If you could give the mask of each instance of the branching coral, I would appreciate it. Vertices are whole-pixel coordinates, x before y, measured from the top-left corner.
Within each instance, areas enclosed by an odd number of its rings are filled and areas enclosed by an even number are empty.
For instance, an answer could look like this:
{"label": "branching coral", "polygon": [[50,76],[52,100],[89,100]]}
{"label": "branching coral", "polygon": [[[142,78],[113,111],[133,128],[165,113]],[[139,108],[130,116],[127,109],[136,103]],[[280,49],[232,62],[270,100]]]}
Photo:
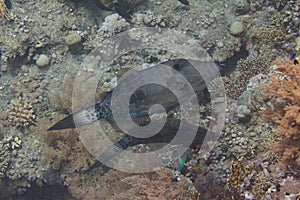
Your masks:
{"label": "branching coral", "polygon": [[238,61],[237,68],[237,72],[236,72],[229,78],[224,78],[226,92],[228,96],[232,97],[233,99],[237,99],[247,88],[250,79],[255,76],[261,73],[261,74],[265,74],[268,72],[268,68],[269,62],[266,58],[262,57],[255,57],[257,58],[248,57],[247,59]]}
{"label": "branching coral", "polygon": [[296,160],[300,155],[300,87],[300,64],[295,65],[292,61],[288,60],[275,61],[275,67],[280,73],[270,78],[270,81],[264,86],[267,96],[270,101],[270,105],[263,113],[265,119],[270,120],[277,126],[275,132],[279,135],[283,136],[283,140],[279,143],[274,146],[274,149],[282,155],[283,163],[285,166],[291,162],[289,161]]}
{"label": "branching coral", "polygon": [[232,189],[236,189],[239,191],[243,180],[249,175],[251,174],[255,167],[255,165],[250,167],[247,167],[243,164],[242,159],[243,158],[241,158],[236,161],[237,162],[232,163],[232,172],[233,173],[229,174],[227,182],[228,185],[230,190]]}
{"label": "branching coral", "polygon": [[259,27],[255,27],[255,30],[253,27],[250,37],[256,41],[263,43],[273,44],[275,43],[279,43],[285,40],[284,39],[285,34],[284,30],[280,29],[280,27],[272,26],[261,26]]}
{"label": "branching coral", "polygon": [[11,104],[8,110],[9,114],[9,121],[14,125],[18,127],[27,127],[35,122],[36,117],[34,113],[33,108],[31,104],[26,98],[20,97],[11,101]]}

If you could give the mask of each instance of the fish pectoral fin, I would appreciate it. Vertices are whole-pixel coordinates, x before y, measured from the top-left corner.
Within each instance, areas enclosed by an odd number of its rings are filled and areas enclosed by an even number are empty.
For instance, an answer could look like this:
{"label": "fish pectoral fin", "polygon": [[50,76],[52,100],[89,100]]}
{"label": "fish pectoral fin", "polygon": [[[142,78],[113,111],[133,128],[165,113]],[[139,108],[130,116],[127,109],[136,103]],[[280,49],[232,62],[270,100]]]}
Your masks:
{"label": "fish pectoral fin", "polygon": [[84,173],[87,173],[98,167],[102,165],[105,165],[106,161],[107,162],[116,156],[121,153],[122,149],[119,148],[115,145],[113,145],[111,146],[103,152],[94,164],[84,171]]}

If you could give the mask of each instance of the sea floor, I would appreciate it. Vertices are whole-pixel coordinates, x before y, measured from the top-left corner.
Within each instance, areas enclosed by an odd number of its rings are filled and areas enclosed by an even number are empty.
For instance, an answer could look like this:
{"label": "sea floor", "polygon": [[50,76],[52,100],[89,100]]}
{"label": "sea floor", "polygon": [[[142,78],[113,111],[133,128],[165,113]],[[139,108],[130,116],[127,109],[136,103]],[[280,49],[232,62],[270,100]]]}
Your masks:
{"label": "sea floor", "polygon": [[[299,97],[299,84],[300,24],[300,1],[285,0],[275,1],[226,0],[190,0],[186,1],[170,0],[120,0],[116,1],[92,0],[0,0],[0,188],[0,199],[32,200],[37,199],[150,199],[300,199],[300,152],[299,148],[300,134],[298,115]],[[189,158],[185,165],[185,172],[176,175],[176,161],[152,172],[129,173],[103,166],[84,173],[97,160],[94,152],[103,151],[106,142],[91,133],[98,132],[90,127],[85,134],[79,129],[48,131],[51,126],[73,112],[91,105],[81,103],[98,101],[115,88],[130,70],[145,70],[160,63],[179,58],[208,61],[220,71],[221,76],[205,89],[196,88],[202,91],[197,109],[182,113],[178,110],[170,111],[169,116],[182,116],[196,111],[200,117],[199,124],[205,128],[218,127],[218,135],[211,150],[203,156],[200,145],[189,149]],[[121,130],[102,120],[100,126],[114,142],[124,136]],[[121,160],[131,165],[130,152],[146,153],[157,144],[142,145],[129,148],[128,155]],[[144,73],[143,80],[149,81],[160,76],[154,73]],[[216,100],[209,103],[207,95],[214,93],[209,98]],[[167,83],[175,86],[175,80]],[[94,96],[90,97],[88,91],[92,91]],[[146,162],[141,162],[147,170]]]}

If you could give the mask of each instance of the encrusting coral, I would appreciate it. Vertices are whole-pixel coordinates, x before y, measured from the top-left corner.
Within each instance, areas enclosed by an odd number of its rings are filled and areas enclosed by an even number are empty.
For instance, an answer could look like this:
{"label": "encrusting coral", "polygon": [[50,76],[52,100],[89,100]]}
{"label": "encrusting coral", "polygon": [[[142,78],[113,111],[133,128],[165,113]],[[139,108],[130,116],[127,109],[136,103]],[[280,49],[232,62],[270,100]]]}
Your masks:
{"label": "encrusting coral", "polygon": [[284,137],[281,142],[274,145],[274,149],[282,156],[282,166],[285,167],[292,161],[297,160],[300,156],[300,150],[299,146],[300,140],[300,64],[295,64],[290,60],[281,60],[279,61],[275,61],[274,67],[279,73],[270,78],[269,82],[264,86],[264,90],[265,90],[270,103],[268,108],[263,112],[264,118],[267,120],[271,120],[276,126],[275,133]]}
{"label": "encrusting coral", "polygon": [[35,122],[36,117],[34,113],[32,105],[27,99],[23,97],[20,97],[11,101],[11,104],[8,110],[9,116],[9,120],[12,125],[14,125],[18,127],[27,127]]}

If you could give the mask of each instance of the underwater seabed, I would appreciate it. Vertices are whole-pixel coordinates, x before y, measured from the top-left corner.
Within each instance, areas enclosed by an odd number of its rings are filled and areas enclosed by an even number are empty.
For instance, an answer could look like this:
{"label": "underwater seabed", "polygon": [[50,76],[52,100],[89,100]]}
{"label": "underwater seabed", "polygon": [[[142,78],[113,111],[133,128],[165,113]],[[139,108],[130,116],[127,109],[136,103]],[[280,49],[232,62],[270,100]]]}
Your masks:
{"label": "underwater seabed", "polygon": [[[300,199],[300,132],[299,127],[300,67],[299,63],[300,47],[299,17],[300,1],[284,0],[272,1],[229,0],[225,1],[211,0],[154,0],[150,1],[132,0],[120,0],[116,1],[96,0],[85,1],[81,0],[0,0],[0,179],[0,200],[47,199],[125,199],[288,199],[295,200]],[[223,89],[226,94],[226,108],[224,118],[224,126],[213,150],[204,157],[199,153],[202,145],[198,144],[190,148],[187,161],[185,155],[154,172],[131,174],[100,165],[91,169],[96,160],[84,143],[96,139],[81,136],[80,129],[47,130],[73,112],[74,89],[78,92],[87,90],[83,84],[75,88],[78,72],[88,72],[87,77],[100,71],[102,74],[95,92],[96,101],[101,101],[125,79],[121,76],[132,70],[143,70],[145,79],[151,77],[151,67],[163,62],[175,60],[184,52],[193,39],[200,45],[220,71],[222,77],[212,82],[207,89],[195,87],[200,105],[195,109],[184,112],[174,105],[167,107],[168,119],[198,113],[200,117],[197,124],[205,128],[218,122],[213,114],[213,109],[217,102],[210,102],[209,93]],[[160,34],[149,35],[144,38],[136,32],[125,39],[147,39],[149,44],[146,48],[130,51],[111,60],[95,57],[106,64],[93,69],[94,63],[88,60],[98,47],[108,47],[108,40],[131,29],[149,27],[161,33],[163,29],[179,31],[183,40],[172,40],[175,36],[152,40]],[[101,127],[113,142],[121,141],[125,134],[110,121],[100,121]],[[132,105],[138,105],[136,123],[147,124],[150,119],[140,110],[150,109],[138,100],[150,98],[140,93],[135,93]],[[130,152],[145,153],[162,146],[155,144],[124,145]],[[99,106],[98,114],[108,114],[110,108]],[[110,55],[110,48],[101,48],[99,53]],[[174,65],[173,69],[179,72],[185,67]],[[89,96],[79,95],[81,100],[91,100]],[[173,48],[164,49],[164,44]],[[197,52],[195,47],[191,52]]]}

